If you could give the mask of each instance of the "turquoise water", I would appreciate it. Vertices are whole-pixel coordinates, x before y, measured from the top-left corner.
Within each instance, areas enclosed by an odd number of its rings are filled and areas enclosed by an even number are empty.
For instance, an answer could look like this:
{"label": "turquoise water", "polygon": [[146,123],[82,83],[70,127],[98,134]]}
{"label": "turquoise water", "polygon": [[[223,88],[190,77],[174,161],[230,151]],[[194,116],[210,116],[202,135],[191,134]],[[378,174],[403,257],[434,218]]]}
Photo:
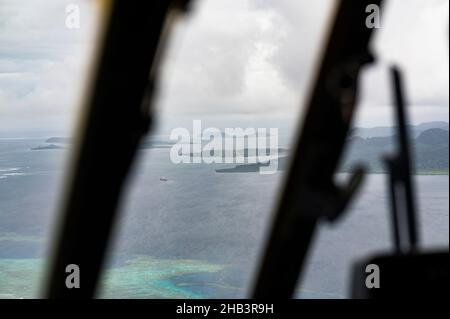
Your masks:
{"label": "turquoise water", "polygon": [[[190,286],[195,284],[188,281],[179,280],[178,277],[185,275],[203,273],[213,273],[223,270],[223,266],[192,260],[166,260],[156,259],[146,256],[134,256],[121,266],[109,268],[103,275],[101,282],[102,289],[99,293],[99,297],[110,298],[187,298],[192,299],[205,297],[201,292],[191,291]],[[44,268],[44,261],[38,258],[20,259],[10,259],[2,258],[0,262],[0,298],[32,298],[37,297],[43,280]]]}
{"label": "turquoise water", "polygon": [[[102,278],[98,296],[109,298],[235,298],[247,296],[254,275],[282,175],[261,175],[256,173],[236,174],[217,174],[213,165],[174,165],[169,160],[168,149],[141,150],[121,206],[121,214],[108,257],[107,266]],[[0,139],[0,298],[30,298],[38,296],[45,268],[45,260],[63,178],[66,150],[30,151],[31,148],[42,143],[42,138]],[[371,253],[388,250],[392,247],[387,213],[388,207],[385,175],[370,175],[357,199],[343,218],[336,225],[324,225],[319,231],[298,296],[306,298],[346,298],[350,270],[352,262]],[[449,221],[448,176],[416,176],[419,198],[422,242],[424,247],[448,247]]]}

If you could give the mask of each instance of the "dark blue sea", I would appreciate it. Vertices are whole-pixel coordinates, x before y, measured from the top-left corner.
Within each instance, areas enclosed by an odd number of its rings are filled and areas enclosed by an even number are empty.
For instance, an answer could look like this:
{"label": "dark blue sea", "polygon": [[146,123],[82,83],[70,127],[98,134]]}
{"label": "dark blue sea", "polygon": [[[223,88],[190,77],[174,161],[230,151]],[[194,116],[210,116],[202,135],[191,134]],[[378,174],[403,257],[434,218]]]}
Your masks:
{"label": "dark blue sea", "polygon": [[[98,296],[112,298],[240,298],[248,295],[259,258],[283,173],[264,175],[256,173],[216,173],[215,169],[225,165],[187,164],[174,165],[169,158],[169,148],[140,150],[132,175],[129,179],[120,209],[120,216],[114,232],[114,239],[108,254],[108,262],[102,278]],[[58,199],[63,188],[70,145],[61,145],[66,149],[32,150],[32,148],[44,144],[44,136],[24,136],[0,138],[0,298],[30,298],[39,296],[46,267],[46,258],[58,209]],[[348,296],[349,276],[353,262],[370,254],[392,250],[385,175],[369,175],[357,198],[343,218],[333,225],[324,224],[317,235],[297,297],[304,298],[344,298]],[[449,180],[448,175],[415,176],[418,193],[422,247],[427,248],[449,247]],[[338,179],[348,178],[345,174],[339,174]]]}

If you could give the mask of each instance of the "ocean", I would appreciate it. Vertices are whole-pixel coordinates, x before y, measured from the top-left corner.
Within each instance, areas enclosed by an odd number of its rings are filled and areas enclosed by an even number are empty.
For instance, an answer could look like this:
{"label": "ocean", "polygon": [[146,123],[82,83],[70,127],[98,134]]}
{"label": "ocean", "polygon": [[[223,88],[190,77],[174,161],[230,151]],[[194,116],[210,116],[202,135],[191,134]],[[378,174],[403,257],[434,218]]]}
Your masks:
{"label": "ocean", "polygon": [[[140,150],[120,206],[120,211],[98,293],[98,298],[242,298],[249,294],[283,176],[282,172],[269,175],[254,173],[217,173],[214,169],[228,167],[224,165],[188,164],[174,164],[169,161],[169,148]],[[58,207],[58,199],[63,185],[68,154],[67,149],[30,150],[45,143],[43,137],[25,136],[16,138],[0,138],[0,298],[31,298],[40,296],[46,265],[46,258]],[[393,247],[391,237],[385,175],[367,175],[364,186],[343,217],[335,224],[323,224],[317,235],[297,294],[299,298],[347,298],[352,263],[370,254],[391,251]],[[417,175],[415,180],[418,193],[421,242],[424,248],[449,248],[449,175]],[[338,179],[347,179],[347,174],[339,174]]]}

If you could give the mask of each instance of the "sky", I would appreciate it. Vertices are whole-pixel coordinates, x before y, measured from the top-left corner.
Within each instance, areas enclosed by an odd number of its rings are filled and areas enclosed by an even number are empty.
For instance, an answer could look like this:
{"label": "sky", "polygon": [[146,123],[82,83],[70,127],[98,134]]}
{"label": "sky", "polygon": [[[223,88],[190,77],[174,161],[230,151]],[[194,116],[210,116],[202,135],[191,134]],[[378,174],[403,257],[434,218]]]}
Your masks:
{"label": "sky", "polygon": [[[190,11],[173,29],[161,70],[160,90],[157,100],[160,127],[164,130],[176,126],[187,126],[194,119],[202,119],[209,125],[220,127],[252,126],[257,127],[284,127],[291,131],[301,116],[321,47],[335,1],[325,0],[308,1],[286,0],[195,0]],[[79,113],[98,28],[98,10],[94,0],[63,1],[57,0],[0,0],[0,133],[20,131],[55,131],[70,132]],[[360,105],[355,122],[356,126],[372,127],[392,124],[388,69],[391,64],[398,64],[404,71],[412,122],[448,121],[449,111],[449,0],[390,0],[381,12],[382,24],[372,44],[372,48],[377,57],[377,63],[366,70],[361,77]],[[68,29],[65,24],[67,16],[65,9],[70,3],[80,6],[80,29]]]}

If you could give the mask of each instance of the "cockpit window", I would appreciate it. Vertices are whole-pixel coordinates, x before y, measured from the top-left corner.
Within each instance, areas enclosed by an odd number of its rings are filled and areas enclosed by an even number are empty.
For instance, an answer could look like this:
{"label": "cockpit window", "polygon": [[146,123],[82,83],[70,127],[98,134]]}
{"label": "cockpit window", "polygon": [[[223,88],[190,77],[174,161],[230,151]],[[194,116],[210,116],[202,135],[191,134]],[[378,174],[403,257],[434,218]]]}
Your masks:
{"label": "cockpit window", "polygon": [[328,1],[316,1],[312,7],[303,2],[244,1],[234,2],[219,1],[195,1],[192,10],[175,28],[164,61],[159,94],[156,105],[156,128],[141,147],[136,167],[126,193],[108,266],[100,293],[100,297],[163,298],[234,298],[247,296],[256,270],[272,211],[282,180],[297,121],[302,116],[302,103],[318,54],[333,3]]}
{"label": "cockpit window", "polygon": [[96,4],[91,1],[73,1],[69,4],[57,0],[28,1],[6,0],[0,2],[0,298],[29,298],[38,296],[45,265],[58,203],[65,177],[67,156],[72,144],[76,119],[80,110],[79,103],[82,98],[92,52],[98,19]]}
{"label": "cockpit window", "polygon": [[[157,80],[151,105],[141,105],[150,109],[152,121],[151,130],[142,142],[120,198],[119,210],[97,291],[97,298],[244,298],[250,296],[299,133],[313,82],[320,62],[337,1],[196,0],[171,31],[159,67],[151,70]],[[42,298],[44,272],[48,269],[50,251],[58,237],[52,233],[61,218],[58,214],[69,175],[69,163],[75,153],[75,138],[80,135],[84,113],[80,108],[92,79],[88,75],[98,61],[95,49],[108,1],[75,0],[67,3],[56,0],[3,0],[0,5],[0,298]],[[413,159],[422,247],[448,247],[449,220],[448,141],[448,1],[444,0],[389,1],[381,12],[381,24],[371,42],[376,61],[360,75],[358,109],[337,174],[336,183],[345,182],[359,164],[366,168],[365,183],[349,208],[337,223],[319,227],[295,298],[347,298],[352,263],[368,254],[392,248],[386,156],[394,152],[396,131],[390,80],[386,71],[395,63],[404,71]],[[117,154],[123,151],[125,137],[117,143]],[[91,130],[87,140],[98,132]],[[137,83],[123,77],[125,83]]]}

